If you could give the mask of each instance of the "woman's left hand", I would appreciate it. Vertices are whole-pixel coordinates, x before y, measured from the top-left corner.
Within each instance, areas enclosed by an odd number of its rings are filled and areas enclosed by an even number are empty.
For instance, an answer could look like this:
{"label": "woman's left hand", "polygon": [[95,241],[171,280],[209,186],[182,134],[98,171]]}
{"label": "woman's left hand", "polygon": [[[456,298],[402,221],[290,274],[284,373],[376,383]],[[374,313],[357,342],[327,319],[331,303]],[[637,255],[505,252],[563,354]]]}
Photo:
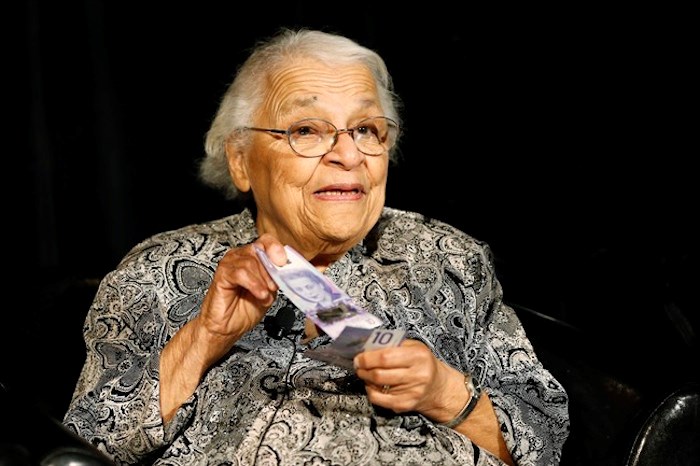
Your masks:
{"label": "woman's left hand", "polygon": [[354,361],[357,376],[364,381],[368,398],[372,403],[392,410],[398,413],[403,412],[416,411],[434,420],[441,422],[451,417],[451,413],[458,411],[463,405],[468,396],[464,384],[464,375],[457,370],[437,359],[425,344],[417,340],[407,339],[398,347],[366,351],[355,356]]}

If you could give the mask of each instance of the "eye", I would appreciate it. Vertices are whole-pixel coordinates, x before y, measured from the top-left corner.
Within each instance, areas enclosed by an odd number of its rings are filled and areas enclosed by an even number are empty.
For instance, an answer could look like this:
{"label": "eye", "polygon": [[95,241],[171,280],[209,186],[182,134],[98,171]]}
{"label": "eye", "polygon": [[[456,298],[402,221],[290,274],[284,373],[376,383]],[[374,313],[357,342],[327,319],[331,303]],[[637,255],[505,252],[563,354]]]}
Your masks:
{"label": "eye", "polygon": [[318,129],[310,125],[305,125],[303,126],[299,126],[294,128],[292,132],[292,134],[298,137],[308,136],[311,135],[318,134]]}
{"label": "eye", "polygon": [[368,122],[370,123],[364,122],[356,127],[354,131],[358,133],[362,138],[372,140],[380,140],[380,130],[375,123]]}
{"label": "eye", "polygon": [[315,140],[321,138],[327,131],[327,124],[320,120],[307,119],[298,122],[292,125],[289,130],[290,132],[290,136],[294,139],[304,140],[311,139]]}

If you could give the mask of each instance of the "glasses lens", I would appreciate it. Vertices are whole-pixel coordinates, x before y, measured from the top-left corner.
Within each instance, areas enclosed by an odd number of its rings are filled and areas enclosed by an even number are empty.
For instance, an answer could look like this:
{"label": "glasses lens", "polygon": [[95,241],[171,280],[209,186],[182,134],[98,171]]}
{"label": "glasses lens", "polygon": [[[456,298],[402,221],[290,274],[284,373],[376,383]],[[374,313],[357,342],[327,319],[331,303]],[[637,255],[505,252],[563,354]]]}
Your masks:
{"label": "glasses lens", "polygon": [[333,142],[336,130],[330,123],[320,119],[305,119],[292,124],[288,130],[289,142],[295,152],[304,157],[319,157],[327,153],[330,149]]}
{"label": "glasses lens", "polygon": [[[304,157],[320,157],[331,151],[337,139],[338,131],[330,122],[322,119],[311,118],[302,120],[292,124],[287,131],[290,145],[295,152]],[[386,117],[373,117],[360,121],[355,127],[340,132],[350,132],[359,151],[368,155],[380,155],[394,147],[398,134],[398,125],[392,120]]]}
{"label": "glasses lens", "polygon": [[360,122],[354,127],[353,134],[355,142],[359,150],[364,153],[370,155],[379,155],[393,147],[398,133],[398,126],[391,119],[384,117],[373,117]]}

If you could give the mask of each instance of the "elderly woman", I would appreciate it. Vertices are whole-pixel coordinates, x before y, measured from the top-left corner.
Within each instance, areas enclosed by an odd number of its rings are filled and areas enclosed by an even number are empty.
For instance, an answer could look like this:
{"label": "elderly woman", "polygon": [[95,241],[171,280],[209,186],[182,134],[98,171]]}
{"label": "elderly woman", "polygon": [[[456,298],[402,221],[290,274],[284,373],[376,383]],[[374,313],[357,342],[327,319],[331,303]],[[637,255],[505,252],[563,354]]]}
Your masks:
{"label": "elderly woman", "polygon": [[[113,271],[104,277],[84,324],[87,357],[63,423],[121,464],[204,465],[300,464],[315,465],[448,465],[557,465],[569,431],[568,400],[565,390],[538,360],[514,311],[504,304],[489,246],[444,223],[384,206],[388,169],[399,135],[398,103],[384,62],[376,53],[342,36],[307,30],[286,30],[254,49],[225,94],[206,140],[207,155],[201,166],[202,179],[231,196],[249,196],[250,206],[229,217],[156,235],[133,248]],[[282,294],[255,252],[261,248],[278,267],[287,261],[285,245],[290,245],[389,329],[405,329],[406,337],[399,346],[361,352],[354,357],[354,371],[308,357],[304,352],[333,343]],[[297,316],[286,338],[273,339],[265,331],[263,320],[291,308]]]}

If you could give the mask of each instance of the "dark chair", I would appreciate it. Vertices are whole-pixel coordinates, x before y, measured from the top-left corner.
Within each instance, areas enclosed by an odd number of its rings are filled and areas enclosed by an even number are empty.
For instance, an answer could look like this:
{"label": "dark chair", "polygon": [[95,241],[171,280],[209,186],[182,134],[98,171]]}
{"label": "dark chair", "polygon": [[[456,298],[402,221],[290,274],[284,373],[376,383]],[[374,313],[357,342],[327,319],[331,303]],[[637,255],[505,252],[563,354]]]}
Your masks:
{"label": "dark chair", "polygon": [[650,413],[643,422],[634,439],[626,462],[626,466],[681,466],[700,465],[700,384],[693,382],[676,389],[663,399]]}
{"label": "dark chair", "polygon": [[94,447],[64,427],[61,423],[33,404],[31,400],[0,383],[0,466],[111,466],[115,464]]}
{"label": "dark chair", "polygon": [[98,450],[63,426],[60,420],[67,407],[85,357],[84,344],[82,338],[82,323],[99,282],[94,279],[79,279],[55,273],[52,280],[48,280],[36,289],[31,288],[25,295],[32,297],[32,306],[21,312],[12,312],[0,327],[0,466],[110,466],[114,464]]}

